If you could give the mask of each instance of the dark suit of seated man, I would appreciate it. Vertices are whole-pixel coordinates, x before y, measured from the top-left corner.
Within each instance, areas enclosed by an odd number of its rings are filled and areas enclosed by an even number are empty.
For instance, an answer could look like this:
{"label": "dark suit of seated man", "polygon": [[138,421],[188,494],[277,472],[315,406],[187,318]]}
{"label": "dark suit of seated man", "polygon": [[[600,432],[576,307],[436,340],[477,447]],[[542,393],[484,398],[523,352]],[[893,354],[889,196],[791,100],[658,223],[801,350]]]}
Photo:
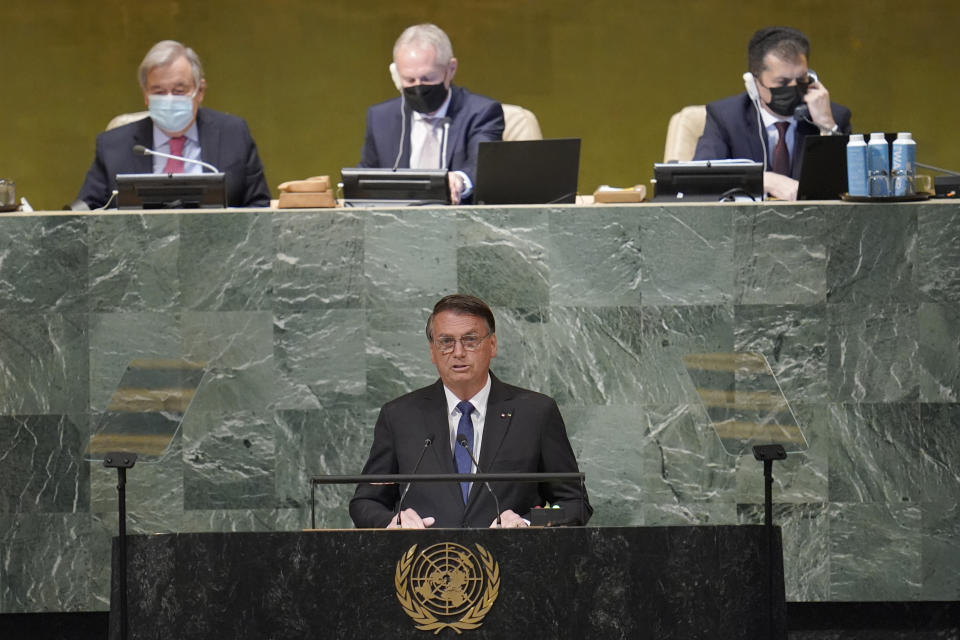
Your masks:
{"label": "dark suit of seated man", "polygon": [[237,207],[269,207],[270,195],[256,145],[244,120],[239,117],[200,107],[205,93],[206,83],[199,58],[194,51],[178,42],[168,40],[157,43],[146,55],[139,69],[140,84],[150,117],[98,134],[96,144],[96,153],[77,198],[92,209],[106,206],[116,188],[116,175],[126,173],[199,173],[203,170],[198,164],[136,154],[132,149],[135,145],[211,164],[226,174],[227,205]]}
{"label": "dark suit of seated man", "polygon": [[[804,136],[808,135],[846,133],[851,131],[850,110],[831,101],[826,87],[810,74],[808,67],[810,46],[806,36],[794,29],[786,27],[768,27],[755,32],[748,46],[748,73],[743,76],[749,86],[747,92],[707,104],[705,130],[697,144],[694,160],[744,158],[763,163],[765,143],[767,163],[764,179],[765,191],[782,200],[796,200]],[[804,103],[808,106],[809,117],[798,120],[795,116],[795,108]],[[755,88],[756,98],[749,95]]]}
{"label": "dark suit of seated man", "polygon": [[[458,294],[445,297],[436,304],[426,326],[431,358],[441,377],[437,382],[383,405],[374,430],[374,439],[363,474],[412,473],[420,455],[424,454],[417,473],[469,473],[476,470],[465,448],[456,443],[463,433],[483,473],[578,472],[578,467],[557,403],[545,395],[505,384],[488,371],[490,360],[498,354],[493,311],[479,298]],[[400,527],[479,528],[497,526],[497,503],[481,483],[413,483],[403,500],[399,525],[396,512],[401,491],[398,485],[359,484],[349,506],[354,525],[365,528]],[[500,503],[502,527],[527,527],[531,508],[547,503],[563,506],[570,524],[585,524],[593,511],[579,482],[545,483],[501,483],[489,483]]]}
{"label": "dark suit of seated man", "polygon": [[[499,102],[451,84],[458,66],[449,38],[439,27],[430,23],[408,27],[396,41],[390,71],[401,96],[372,106],[367,111],[365,139],[359,166],[369,168],[446,168],[450,170],[450,186],[451,200],[454,204],[470,199],[476,177],[477,150],[480,141],[501,141],[504,128],[504,115]],[[441,158],[444,117],[449,119],[446,158]]]}

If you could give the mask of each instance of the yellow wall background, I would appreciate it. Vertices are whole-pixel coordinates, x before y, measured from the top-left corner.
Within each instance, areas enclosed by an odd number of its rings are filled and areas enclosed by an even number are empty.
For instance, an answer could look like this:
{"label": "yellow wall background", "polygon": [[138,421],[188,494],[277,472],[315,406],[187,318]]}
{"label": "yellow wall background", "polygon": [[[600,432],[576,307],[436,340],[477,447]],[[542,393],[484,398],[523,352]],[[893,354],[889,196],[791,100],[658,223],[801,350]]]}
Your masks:
{"label": "yellow wall background", "polygon": [[662,153],[668,116],[684,105],[702,103],[741,91],[747,39],[755,29],[768,24],[789,24],[805,31],[813,43],[811,62],[835,100],[853,109],[855,131],[912,130],[918,142],[918,160],[960,170],[957,131],[960,2],[944,0],[849,2],[798,0],[772,12],[770,2],[689,0],[657,3],[574,0],[486,0],[409,2],[378,0],[190,0],[3,0],[0,17],[0,176],[16,179],[18,192],[39,209],[57,209],[74,198],[92,158],[95,136],[116,113],[143,109],[135,71],[146,50],[159,39],[176,38],[195,48],[204,62],[208,83],[205,105],[246,117],[259,147],[271,188],[285,180],[337,171],[359,160],[366,106],[395,95],[386,69],[395,37],[408,24],[432,20],[449,32],[460,64],[456,81],[474,91],[528,107],[538,115],[545,137],[583,137],[579,190],[590,193],[598,184],[627,185],[647,181]]}

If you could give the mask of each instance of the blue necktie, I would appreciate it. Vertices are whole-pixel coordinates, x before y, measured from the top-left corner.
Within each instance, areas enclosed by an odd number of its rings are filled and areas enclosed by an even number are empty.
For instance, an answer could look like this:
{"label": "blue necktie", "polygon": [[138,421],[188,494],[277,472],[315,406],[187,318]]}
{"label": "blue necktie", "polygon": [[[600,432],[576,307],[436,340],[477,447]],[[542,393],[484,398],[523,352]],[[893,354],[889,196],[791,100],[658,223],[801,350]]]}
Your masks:
{"label": "blue necktie", "polygon": [[[465,436],[467,443],[472,451],[474,444],[474,430],[471,415],[474,410],[473,404],[465,401],[458,403],[457,408],[461,413],[458,425],[457,436],[457,443],[455,446],[455,460],[458,473],[471,473],[472,469],[472,461],[469,452],[463,448],[459,443],[461,433]],[[471,483],[465,482],[461,482],[461,488],[464,504],[467,500]]]}

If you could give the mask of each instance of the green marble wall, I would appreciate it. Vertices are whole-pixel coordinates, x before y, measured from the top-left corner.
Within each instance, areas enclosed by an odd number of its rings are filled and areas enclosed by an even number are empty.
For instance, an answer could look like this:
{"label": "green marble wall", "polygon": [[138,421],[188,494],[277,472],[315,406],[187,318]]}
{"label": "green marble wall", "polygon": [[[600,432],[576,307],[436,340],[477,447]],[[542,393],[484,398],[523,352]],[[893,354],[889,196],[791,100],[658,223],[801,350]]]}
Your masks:
{"label": "green marble wall", "polygon": [[[762,476],[758,462],[726,456],[701,411],[679,357],[690,351],[758,350],[767,356],[806,430],[811,448],[776,467],[775,516],[784,528],[787,595],[791,601],[946,600],[960,599],[960,347],[960,205],[931,203],[895,205],[802,204],[475,208],[132,215],[0,217],[0,612],[107,609],[110,540],[117,528],[115,473],[82,459],[87,439],[131,358],[185,358],[208,362],[213,371],[200,387],[171,451],[159,462],[138,464],[128,475],[129,528],[135,532],[296,530],[308,524],[309,475],[360,471],[380,403],[435,379],[422,331],[429,308],[439,296],[458,290],[483,296],[496,308],[500,351],[493,368],[503,379],[553,395],[561,405],[601,526],[756,523],[762,519]],[[320,526],[346,527],[348,489],[319,492]]]}

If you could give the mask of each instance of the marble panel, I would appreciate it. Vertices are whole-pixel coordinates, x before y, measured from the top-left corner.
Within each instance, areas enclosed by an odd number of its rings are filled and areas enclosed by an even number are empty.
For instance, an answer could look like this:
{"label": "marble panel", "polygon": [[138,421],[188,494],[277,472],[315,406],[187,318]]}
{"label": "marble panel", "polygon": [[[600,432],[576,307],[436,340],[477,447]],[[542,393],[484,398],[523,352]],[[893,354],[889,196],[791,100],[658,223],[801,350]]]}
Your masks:
{"label": "marble panel", "polygon": [[87,311],[89,302],[87,281],[89,256],[86,218],[69,216],[19,216],[3,218],[3,232],[0,236],[0,312],[24,311],[68,313]]}
{"label": "marble panel", "polygon": [[190,411],[231,411],[239,409],[255,410],[271,406],[277,401],[279,381],[277,376],[273,345],[274,321],[270,311],[250,311],[246,312],[184,312],[181,319],[185,357],[192,361],[203,363],[207,371],[190,406]]}
{"label": "marble panel", "polygon": [[2,312],[0,316],[0,415],[83,413],[88,403],[88,367],[90,348],[86,314]]}
{"label": "marble panel", "polygon": [[734,308],[735,351],[752,351],[762,353],[766,358],[780,386],[788,401],[827,402],[829,391],[827,373],[827,315],[825,305],[739,305]]}
{"label": "marble panel", "polygon": [[869,207],[844,210],[844,214],[827,217],[826,239],[827,243],[827,301],[833,303],[914,303],[919,301],[919,291],[914,281],[913,274],[917,259],[917,209],[895,205],[875,204]]}
{"label": "marble panel", "polygon": [[922,303],[919,307],[916,318],[919,345],[918,362],[918,375],[921,400],[927,402],[960,402],[960,304],[949,305]]}
{"label": "marble panel", "polygon": [[827,254],[824,233],[825,214],[821,206],[806,205],[801,207],[785,206],[742,207],[736,210],[734,221],[735,236],[734,263],[737,267],[735,303],[742,304],[821,304],[826,299],[826,274]]}
{"label": "marble panel", "polygon": [[293,313],[278,313],[273,329],[276,383],[278,388],[278,395],[275,406],[282,409],[327,409],[347,407],[363,404],[367,388],[367,376],[365,350],[366,326],[364,312],[359,309],[328,309]]}
{"label": "marble panel", "polygon": [[458,244],[456,257],[457,291],[482,297],[490,306],[534,307],[550,303],[550,275],[546,258],[550,250],[549,218],[547,210],[529,209],[518,211],[483,209],[458,213]]}
{"label": "marble panel", "polygon": [[[374,426],[378,410],[296,411],[283,411],[276,414],[277,436],[276,490],[280,506],[287,508],[298,508],[309,519],[310,501],[310,477],[317,475],[346,475],[360,473],[367,458],[373,439]],[[352,528],[348,510],[349,502],[356,485],[317,485],[315,491],[317,526],[321,528]]]}
{"label": "marble panel", "polygon": [[105,409],[131,361],[135,359],[178,359],[185,356],[183,335],[179,315],[174,313],[146,312],[90,314],[88,335],[89,345],[89,402],[91,410],[100,411]]}
{"label": "marble panel", "polygon": [[13,513],[86,512],[89,508],[89,466],[82,456],[89,438],[86,416],[36,415],[32,416],[0,416],[0,513]]}
{"label": "marble panel", "polygon": [[[787,601],[802,602],[828,601],[830,592],[830,522],[827,505],[823,503],[793,504],[778,504],[775,492],[772,518],[774,525],[780,527],[783,545],[784,578]],[[765,515],[764,504],[738,504],[739,524],[763,524]]]}
{"label": "marble panel", "polygon": [[273,221],[277,216],[261,213],[231,211],[216,214],[200,213],[179,216],[180,243],[177,266],[182,293],[181,299],[183,308],[204,311],[229,311],[268,310],[272,308],[272,274],[276,253],[273,246]]}
{"label": "marble panel", "polygon": [[960,206],[954,204],[952,208],[926,206],[917,208],[917,263],[914,276],[918,287],[925,299],[943,303],[960,303]]}
{"label": "marble panel", "polygon": [[840,402],[901,402],[919,399],[919,357],[920,349],[917,333],[917,309],[915,305],[891,304],[828,304],[827,369],[830,400]]}
{"label": "marble panel", "polygon": [[568,211],[551,212],[549,218],[549,252],[547,256],[547,268],[550,275],[550,303],[557,306],[635,306],[640,304],[643,257],[641,250],[641,221],[644,216],[635,209],[598,207],[580,209],[573,215]]}
{"label": "marble panel", "polygon": [[642,259],[640,288],[643,305],[714,305],[733,302],[736,271],[734,267],[734,217],[738,209],[732,206],[683,206],[679,207],[645,207],[640,215],[640,248]]}
{"label": "marble panel", "polygon": [[[917,448],[916,455],[922,459],[920,493],[922,502],[950,502],[960,497],[960,405],[954,403],[944,404],[920,404],[920,431],[914,435],[913,445]],[[904,462],[909,465],[913,460],[907,457]]]}
{"label": "marble panel", "polygon": [[830,528],[830,601],[901,601],[918,600],[921,596],[920,548],[921,544],[921,507],[916,504],[877,503],[871,504],[848,504],[832,502],[829,506]]}
{"label": "marble panel", "polygon": [[692,353],[717,352],[729,352],[734,350],[733,309],[729,306],[643,306],[642,311],[642,356],[637,375],[642,401],[665,404],[698,402],[694,385],[683,364],[682,356]]}
{"label": "marble panel", "polygon": [[551,342],[547,337],[549,333],[550,306],[525,308],[493,308],[497,326],[498,354],[491,363],[491,368],[502,381],[553,396],[549,364],[554,361],[553,352],[549,351]]}
{"label": "marble panel", "polygon": [[[274,308],[279,311],[291,311],[338,308],[358,308],[363,303],[365,286],[364,271],[366,250],[364,240],[366,211],[345,211],[340,209],[308,212],[287,212],[265,215],[266,219],[272,220],[275,246],[272,266]],[[391,268],[392,255],[379,265],[388,273]],[[389,231],[382,240],[389,242]],[[418,252],[406,246],[407,252]]]}
{"label": "marble panel", "polygon": [[90,582],[84,578],[90,574],[92,566],[92,547],[97,539],[91,532],[91,516],[87,513],[28,513],[10,517],[0,516],[0,573],[2,577],[0,596],[0,609],[5,613],[17,613],[43,611],[88,611],[96,606]]}
{"label": "marble panel", "polygon": [[960,522],[960,504],[955,493],[953,498],[940,502],[929,502],[922,505],[921,569],[922,586],[920,600],[960,600]]}
{"label": "marble panel", "polygon": [[364,233],[363,272],[366,280],[363,305],[368,309],[414,309],[432,306],[441,296],[458,291],[458,217],[444,210],[414,209],[363,211]]}
{"label": "marble panel", "polygon": [[429,346],[425,333],[426,321],[430,314],[435,299],[426,307],[416,310],[366,309],[366,361],[367,383],[366,401],[368,407],[379,407],[386,402],[412,390],[431,384],[437,380],[437,371],[430,359]]}
{"label": "marble panel", "polygon": [[541,355],[541,361],[548,369],[550,392],[560,404],[633,404],[647,399],[640,379],[644,370],[644,361],[641,307],[552,307],[544,337],[547,342]]}
{"label": "marble panel", "polygon": [[183,510],[196,509],[268,509],[278,507],[275,489],[276,449],[276,432],[272,416],[249,411],[223,412],[208,412],[190,411],[183,424]]}
{"label": "marble panel", "polygon": [[927,469],[935,464],[926,451],[929,444],[925,426],[921,421],[920,406],[914,403],[880,404],[829,404],[831,427],[831,445],[829,459],[829,497],[831,502],[854,503],[918,503],[925,500],[924,478],[931,472]]}
{"label": "marble panel", "polygon": [[93,312],[114,312],[122,310],[128,312],[172,312],[182,304],[180,274],[178,263],[180,248],[180,215],[123,214],[93,216],[89,218],[90,265],[89,270],[89,309]]}

